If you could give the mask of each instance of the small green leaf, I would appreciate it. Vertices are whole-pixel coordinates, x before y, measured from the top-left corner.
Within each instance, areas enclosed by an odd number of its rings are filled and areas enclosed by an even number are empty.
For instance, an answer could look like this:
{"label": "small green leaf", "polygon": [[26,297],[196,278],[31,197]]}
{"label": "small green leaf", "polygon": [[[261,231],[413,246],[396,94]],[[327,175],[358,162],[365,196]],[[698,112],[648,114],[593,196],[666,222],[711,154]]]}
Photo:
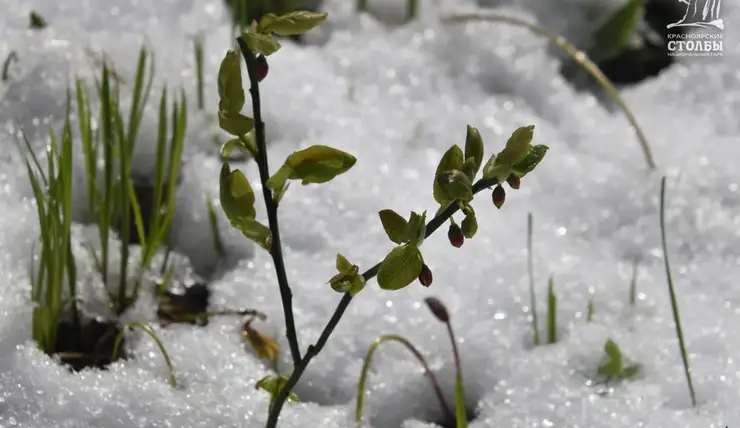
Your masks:
{"label": "small green leaf", "polygon": [[290,182],[285,182],[282,187],[275,191],[274,192],[274,197],[275,203],[279,204],[281,200],[287,191],[290,186]]}
{"label": "small green leaf", "polygon": [[389,209],[379,211],[380,219],[386,233],[390,240],[397,244],[402,244],[410,239],[407,228],[408,224],[405,219],[394,211]]}
{"label": "small green leaf", "polygon": [[412,211],[407,225],[406,232],[407,240],[412,244],[417,246],[421,246],[425,238],[426,232],[426,210],[420,215]]}
{"label": "small green leaf", "polygon": [[444,196],[445,200],[459,200],[465,202],[473,201],[472,183],[466,174],[459,170],[451,170],[440,173],[437,177],[436,183],[438,184],[441,191]]}
{"label": "small green leaf", "polygon": [[229,219],[232,223],[237,222],[244,218],[254,218],[256,214],[254,208],[255,196],[251,186],[245,175],[239,170],[231,171],[228,163],[223,163],[220,175],[220,190],[219,197],[222,208]]}
{"label": "small green leaf", "polygon": [[47,22],[41,15],[34,11],[31,11],[29,18],[29,27],[32,29],[42,29],[48,26]]}
{"label": "small green leaf", "polygon": [[[288,382],[288,378],[286,376],[268,375],[256,383],[255,388],[259,390],[263,390],[271,394],[273,398],[277,396],[282,390]],[[289,395],[289,401],[293,401],[298,402],[299,400],[298,396],[294,393],[292,391]]]}
{"label": "small green leaf", "polygon": [[244,136],[250,132],[254,127],[254,120],[238,113],[229,113],[225,111],[221,111],[219,114],[219,124],[222,129],[232,135],[237,136]]}
{"label": "small green leaf", "polygon": [[381,264],[379,269],[377,278],[379,286],[383,289],[388,290],[396,290],[401,289],[407,286],[417,279],[422,269],[423,262],[423,258],[419,249],[415,245],[407,244],[393,249],[385,258]]}
{"label": "small green leaf", "polygon": [[273,14],[269,14],[262,18],[260,22],[258,31],[262,33],[275,33],[281,36],[290,36],[305,33],[311,30],[324,22],[328,15],[325,13],[318,13],[303,11],[296,11],[280,16],[276,16]]}
{"label": "small green leaf", "polygon": [[637,375],[641,369],[641,365],[639,364],[633,364],[635,365],[630,365],[624,368],[622,372],[622,377],[626,379],[632,378],[633,377]]}
{"label": "small green leaf", "polygon": [[644,0],[630,0],[603,21],[590,37],[591,43],[586,52],[589,58],[596,63],[600,63],[608,60],[622,53],[629,44],[637,25],[643,14],[644,6]]}
{"label": "small green leaf", "polygon": [[240,58],[238,54],[232,50],[228,50],[220,66],[218,76],[218,91],[220,99],[220,110],[233,114],[238,114],[243,107],[245,100],[241,71]]}
{"label": "small green leaf", "polygon": [[232,225],[239,229],[245,237],[253,241],[265,249],[269,251],[271,250],[272,242],[272,235],[270,229],[266,226],[255,220],[254,218],[249,217],[247,218],[240,218],[235,221],[232,221]]}
{"label": "small green leaf", "polygon": [[514,131],[506,144],[506,146],[503,151],[498,154],[495,160],[495,165],[513,165],[520,161],[529,151],[534,132],[534,125],[521,127]]}
{"label": "small green leaf", "polygon": [[471,157],[468,157],[465,161],[462,170],[468,177],[472,182],[475,178],[476,173],[477,175],[476,163],[475,158]]}
{"label": "small green leaf", "polygon": [[249,32],[243,34],[243,39],[251,51],[256,54],[258,53],[263,55],[268,56],[278,51],[281,47],[280,43],[271,35],[267,34]]}
{"label": "small green leaf", "polygon": [[447,171],[456,170],[462,170],[464,165],[464,156],[462,151],[459,146],[454,145],[443,155],[435,173],[435,178],[433,188],[433,194],[436,201],[441,205],[451,201],[451,199],[448,199],[439,185],[437,179],[439,175]]}
{"label": "small green leaf", "polygon": [[269,179],[267,184],[270,189],[280,188],[287,179],[301,179],[303,185],[314,183],[324,183],[349,170],[357,162],[355,157],[338,149],[321,145],[314,145],[303,150],[292,153],[274,176]]}
{"label": "small green leaf", "polygon": [[333,290],[342,293],[350,293],[351,296],[354,296],[364,288],[365,284],[364,277],[358,273],[359,268],[356,266],[352,266],[350,270],[346,273],[339,273],[330,279],[330,284]]}
{"label": "small green leaf", "polygon": [[351,270],[353,266],[345,257],[340,254],[337,254],[336,259],[336,269],[341,273],[346,273]]}
{"label": "small green leaf", "polygon": [[607,356],[607,361],[598,368],[598,374],[605,376],[609,379],[620,376],[622,371],[622,356],[621,351],[617,345],[610,339],[608,339],[604,346],[604,350]]}
{"label": "small green leaf", "polygon": [[465,149],[465,155],[466,162],[471,156],[474,160],[474,169],[472,175],[468,174],[471,181],[474,179],[481,166],[484,154],[484,147],[482,138],[478,130],[468,124],[467,131]]}
{"label": "small green leaf", "polygon": [[238,138],[233,139],[229,140],[222,145],[220,151],[222,159],[224,160],[228,159],[231,153],[235,148],[237,149],[246,150],[246,145],[242,141],[242,140]]}
{"label": "small green leaf", "polygon": [[467,215],[463,220],[461,224],[462,231],[464,236],[469,239],[473,237],[476,233],[478,228],[477,220],[474,214],[470,215]]}
{"label": "small green leaf", "polygon": [[524,158],[512,166],[512,172],[520,177],[524,176],[530,172],[532,172],[545,156],[549,147],[544,145],[536,145],[531,148]]}

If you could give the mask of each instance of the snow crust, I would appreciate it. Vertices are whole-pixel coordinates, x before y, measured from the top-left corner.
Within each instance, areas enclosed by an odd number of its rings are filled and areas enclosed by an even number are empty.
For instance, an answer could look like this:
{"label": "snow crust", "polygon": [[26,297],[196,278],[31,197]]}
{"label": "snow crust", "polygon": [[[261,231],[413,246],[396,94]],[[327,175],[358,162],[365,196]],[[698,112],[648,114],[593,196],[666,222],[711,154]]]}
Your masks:
{"label": "snow crust", "polygon": [[[724,58],[684,58],[658,76],[623,92],[651,142],[660,171],[648,174],[637,140],[620,113],[599,103],[592,94],[575,91],[558,73],[559,61],[544,41],[519,28],[484,23],[450,26],[439,23],[438,14],[474,4],[461,1],[422,2],[420,21],[399,27],[387,23],[403,14],[402,2],[371,1],[373,15],[356,15],[349,0],[331,0],[323,5],[330,15],[323,44],[300,47],[287,40],[270,61],[270,74],[262,86],[272,172],[290,152],[314,144],[328,144],[358,156],[352,171],[323,186],[292,186],[280,207],[281,227],[302,350],[316,340],[340,298],[325,282],[334,274],[334,257],[338,251],[365,270],[380,260],[393,247],[384,234],[376,212],[389,207],[401,213],[436,210],[430,187],[438,159],[451,144],[464,145],[466,123],[479,127],[489,154],[499,151],[514,128],[535,124],[535,143],[551,146],[545,160],[496,211],[485,191],[474,200],[480,231],[459,250],[449,246],[444,228],[423,243],[424,258],[435,274],[429,290],[417,284],[396,292],[382,291],[373,280],[353,302],[323,352],[310,365],[296,391],[304,403],[285,406],[281,427],[352,427],[358,377],[366,349],[379,334],[398,333],[410,338],[429,358],[449,402],[454,402],[454,366],[445,328],[428,313],[422,299],[433,294],[448,305],[462,354],[468,406],[478,413],[471,427],[723,427],[740,421],[740,287],[740,177],[737,173],[740,96],[740,39],[736,31],[724,32]],[[0,59],[16,50],[20,61],[11,66],[11,81],[0,84],[0,259],[0,427],[261,427],[265,423],[269,396],[253,387],[270,370],[241,341],[239,319],[215,319],[206,327],[178,326],[154,327],[172,357],[180,387],[170,388],[163,359],[147,336],[131,336],[135,359],[112,365],[109,370],[72,374],[37,349],[30,339],[29,253],[38,233],[30,189],[12,138],[18,122],[41,151],[49,128],[60,129],[67,83],[75,73],[88,78],[97,72],[90,52],[106,52],[120,75],[131,77],[142,41],[156,51],[158,85],[182,86],[191,101],[183,182],[178,191],[174,245],[198,270],[220,272],[212,284],[212,307],[250,307],[268,313],[268,321],[255,325],[264,334],[281,337],[281,372],[291,371],[280,300],[270,256],[247,242],[218,214],[230,258],[220,266],[212,248],[204,198],[217,196],[219,163],[211,136],[217,131],[215,81],[220,60],[230,45],[227,12],[219,0],[26,2],[6,0],[0,18]],[[376,353],[364,412],[371,427],[427,427],[442,415],[425,377],[404,349],[391,343]],[[692,410],[676,340],[663,267],[657,204],[660,174],[668,174],[667,223],[670,253],[699,406]],[[554,275],[561,341],[532,349],[526,257],[526,212],[534,214],[534,266],[540,319],[544,319],[547,277]],[[566,8],[526,0],[510,11],[575,37],[580,33],[585,1],[568,0]],[[627,357],[645,368],[638,378],[604,388],[588,382],[603,358],[603,343],[613,338]],[[207,112],[196,111],[191,35],[205,33]],[[136,166],[146,175],[154,149],[156,110],[150,109],[136,156]],[[628,305],[631,265],[640,256],[637,306]],[[25,29],[31,6],[49,21],[50,28],[35,32]],[[144,302],[127,319],[154,321],[153,302]],[[722,12],[726,23],[740,22],[738,4],[726,1]],[[243,167],[259,195],[257,168],[247,161]],[[595,305],[594,323],[584,321],[589,298]],[[81,226],[87,215],[81,207],[75,214]],[[77,253],[80,264],[91,266],[83,252]],[[74,196],[84,205],[81,183]]]}

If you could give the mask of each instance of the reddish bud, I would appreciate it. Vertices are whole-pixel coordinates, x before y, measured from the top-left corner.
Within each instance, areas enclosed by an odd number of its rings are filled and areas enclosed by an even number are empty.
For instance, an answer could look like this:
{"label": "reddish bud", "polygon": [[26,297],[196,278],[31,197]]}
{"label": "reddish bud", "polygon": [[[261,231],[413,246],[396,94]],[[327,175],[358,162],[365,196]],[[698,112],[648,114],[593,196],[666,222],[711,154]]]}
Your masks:
{"label": "reddish bud", "polygon": [[418,279],[423,286],[428,287],[432,284],[433,278],[432,273],[428,266],[425,264],[423,264],[421,272],[418,278]]}
{"label": "reddish bud", "polygon": [[452,223],[449,227],[448,232],[448,238],[450,242],[454,247],[459,248],[463,245],[465,238],[460,227],[456,224]]}
{"label": "reddish bud", "polygon": [[445,305],[438,299],[434,297],[429,297],[425,299],[425,302],[434,316],[440,321],[448,324],[450,320],[449,313]]}
{"label": "reddish bud", "polygon": [[518,190],[520,187],[520,177],[514,174],[511,174],[506,180],[509,185],[512,189]]}
{"label": "reddish bud", "polygon": [[269,68],[266,58],[263,54],[255,58],[255,70],[257,78],[260,83],[268,74]]}
{"label": "reddish bud", "polygon": [[505,190],[500,184],[495,187],[492,193],[492,200],[495,206],[499,209],[502,207],[505,201],[506,193],[505,194]]}

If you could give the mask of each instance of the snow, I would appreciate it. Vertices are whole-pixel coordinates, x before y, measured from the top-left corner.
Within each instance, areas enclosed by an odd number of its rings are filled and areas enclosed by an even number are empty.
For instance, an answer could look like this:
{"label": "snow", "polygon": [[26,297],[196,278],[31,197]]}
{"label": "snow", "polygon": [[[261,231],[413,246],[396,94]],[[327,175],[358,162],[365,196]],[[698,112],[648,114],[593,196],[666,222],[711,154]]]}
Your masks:
{"label": "snow", "polygon": [[[497,211],[484,191],[474,201],[480,231],[459,250],[449,246],[444,228],[425,242],[421,250],[435,277],[429,290],[417,284],[396,292],[381,291],[373,280],[353,302],[322,353],[311,363],[296,390],[304,403],[285,405],[281,427],[344,427],[353,425],[357,383],[367,346],[380,334],[397,333],[408,337],[428,358],[450,403],[454,400],[454,365],[445,328],[428,313],[422,299],[433,294],[448,305],[462,355],[467,404],[479,414],[470,427],[725,427],[740,419],[739,319],[740,315],[740,179],[737,174],[740,91],[740,41],[736,32],[725,31],[723,58],[683,58],[659,76],[622,92],[651,141],[660,172],[648,173],[637,141],[620,112],[603,106],[590,93],[576,92],[558,73],[558,59],[544,41],[518,28],[484,23],[449,26],[438,22],[438,14],[474,3],[449,0],[421,3],[422,20],[400,27],[352,12],[352,1],[325,1],[330,17],[321,44],[301,48],[286,40],[281,51],[270,59],[270,74],[262,86],[272,172],[291,151],[313,144],[328,144],[358,156],[356,167],[327,185],[291,187],[280,207],[281,228],[302,350],[316,340],[340,298],[325,282],[334,274],[334,257],[338,251],[365,270],[380,260],[393,247],[383,233],[376,211],[389,207],[401,213],[437,210],[431,195],[432,176],[441,155],[451,144],[464,144],[466,123],[480,128],[488,154],[501,149],[509,134],[519,126],[535,124],[535,143],[551,146],[546,158]],[[222,317],[199,329],[188,325],[156,326],[152,302],[144,301],[125,318],[151,322],[172,357],[179,388],[168,386],[166,367],[154,343],[146,336],[132,336],[133,359],[112,365],[107,371],[69,372],[37,349],[30,339],[29,256],[38,228],[26,173],[12,144],[16,120],[41,150],[48,127],[60,128],[67,78],[97,72],[86,50],[106,53],[122,76],[131,76],[142,41],[156,50],[158,85],[182,86],[191,100],[185,163],[177,196],[174,249],[191,259],[196,271],[214,272],[212,307],[256,308],[270,317],[254,327],[281,340],[281,373],[290,371],[279,292],[269,255],[248,243],[218,215],[230,257],[220,266],[212,249],[204,198],[217,196],[219,164],[213,143],[216,71],[230,40],[227,13],[219,0],[150,2],[110,1],[103,7],[82,1],[33,3],[9,0],[0,19],[0,58],[18,51],[9,82],[0,85],[0,144],[6,148],[0,161],[0,270],[3,292],[0,302],[0,427],[259,427],[265,424],[269,396],[253,387],[270,369],[240,342],[240,320]],[[430,386],[416,363],[402,347],[390,343],[376,352],[364,411],[371,427],[427,427],[441,415]],[[699,406],[691,409],[669,304],[660,240],[657,205],[660,174],[668,174],[667,223],[669,248]],[[534,214],[534,263],[539,315],[544,320],[547,278],[554,274],[561,341],[532,349],[526,256],[526,212]],[[595,13],[583,1],[569,0],[565,8],[534,1],[516,2],[522,9],[506,9],[579,39],[583,17]],[[628,359],[645,367],[639,377],[604,388],[590,384],[608,338],[614,339]],[[195,109],[191,35],[205,33],[207,113]],[[154,148],[156,110],[151,108],[137,151],[136,166],[146,173]],[[639,255],[638,303],[632,308],[628,301],[632,260]],[[31,5],[51,23],[40,33],[25,29]],[[398,19],[400,2],[370,1],[376,14]],[[722,11],[727,25],[740,19],[740,7],[728,1]],[[244,168],[259,195],[257,168],[250,162],[232,165]],[[594,323],[584,321],[589,298],[595,305]],[[81,250],[75,254],[90,276],[90,261]],[[81,224],[87,215],[81,207],[74,215]],[[76,187],[75,200],[84,201],[81,185]],[[602,1],[601,8],[623,2]]]}

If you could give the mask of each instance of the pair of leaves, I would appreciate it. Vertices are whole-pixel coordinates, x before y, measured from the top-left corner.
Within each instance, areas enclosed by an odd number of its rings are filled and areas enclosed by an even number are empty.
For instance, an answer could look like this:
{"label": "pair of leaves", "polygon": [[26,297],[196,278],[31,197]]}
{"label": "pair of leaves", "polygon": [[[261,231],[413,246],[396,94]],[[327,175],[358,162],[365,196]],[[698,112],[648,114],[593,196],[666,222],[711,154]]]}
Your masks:
{"label": "pair of leaves", "polygon": [[533,170],[541,162],[549,148],[544,145],[533,146],[531,144],[534,134],[534,125],[521,127],[514,131],[508,140],[504,149],[498,154],[492,156],[483,168],[483,175],[485,179],[495,179],[499,182],[505,181],[512,173],[521,178]]}
{"label": "pair of leaves", "polygon": [[268,56],[273,54],[279,50],[281,46],[279,42],[272,34],[276,34],[280,36],[289,36],[301,34],[309,31],[321,24],[327,17],[327,13],[318,13],[303,11],[297,11],[279,16],[272,14],[267,14],[262,17],[258,25],[251,27],[249,31],[242,36],[244,41],[253,53]]}
{"label": "pair of leaves", "polygon": [[240,57],[234,50],[228,50],[221,63],[218,76],[218,90],[220,99],[218,116],[219,122],[219,126],[225,131],[234,136],[241,137],[249,133],[254,127],[254,120],[239,113],[245,104],[245,94],[243,88],[243,81],[241,71]]}
{"label": "pair of leaves", "polygon": [[483,141],[478,130],[468,124],[466,139],[465,152],[457,145],[453,145],[442,157],[435,173],[433,188],[433,194],[436,201],[441,205],[457,200],[467,202],[473,200],[472,183],[481,166],[484,153]]}
{"label": "pair of leaves", "polygon": [[349,292],[353,297],[363,289],[365,285],[365,279],[359,272],[359,267],[349,262],[345,257],[340,254],[337,254],[336,263],[336,268],[339,273],[332,277],[329,282],[332,288],[336,291],[341,293],[345,293]]}
{"label": "pair of leaves", "polygon": [[255,198],[254,192],[247,178],[241,170],[231,171],[229,164],[225,162],[222,166],[220,177],[220,186],[219,197],[221,205],[231,224],[242,232],[242,234],[262,247],[269,251],[272,244],[272,235],[269,228],[255,220],[256,213],[254,208]]}
{"label": "pair of leaves", "polygon": [[613,380],[620,380],[632,378],[639,372],[641,366],[639,364],[627,365],[625,366],[623,355],[619,347],[612,339],[608,339],[604,347],[604,351],[606,354],[607,361],[598,368],[598,374],[603,377],[605,382],[609,382]]}
{"label": "pair of leaves", "polygon": [[411,243],[416,246],[420,246],[424,241],[426,233],[426,211],[420,215],[412,211],[408,221],[394,211],[389,209],[379,211],[380,219],[386,233],[390,240],[397,244]]}
{"label": "pair of leaves", "polygon": [[349,170],[356,162],[356,158],[350,154],[334,148],[322,145],[313,145],[303,150],[297,151],[288,156],[281,168],[267,181],[267,187],[276,192],[284,189],[288,180],[301,180],[303,186],[312,183],[324,183]]}

